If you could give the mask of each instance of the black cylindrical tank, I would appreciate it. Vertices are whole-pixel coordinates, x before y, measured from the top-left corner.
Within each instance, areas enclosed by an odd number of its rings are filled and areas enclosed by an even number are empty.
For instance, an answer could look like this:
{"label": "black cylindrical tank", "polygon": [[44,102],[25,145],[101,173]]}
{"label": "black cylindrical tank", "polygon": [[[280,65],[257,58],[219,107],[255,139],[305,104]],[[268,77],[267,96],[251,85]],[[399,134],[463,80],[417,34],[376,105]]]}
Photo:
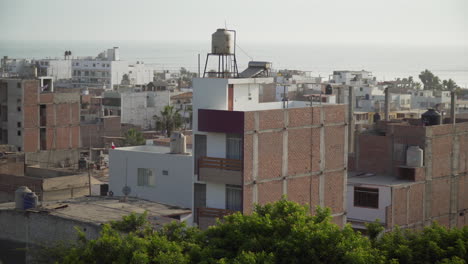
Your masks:
{"label": "black cylindrical tank", "polygon": [[331,85],[329,84],[328,84],[325,89],[325,94],[329,95],[333,94],[333,89]]}
{"label": "black cylindrical tank", "polygon": [[381,117],[379,113],[377,112],[376,112],[373,117],[373,122],[375,123],[380,120],[381,120]]}
{"label": "black cylindrical tank", "polygon": [[426,126],[428,126],[439,125],[441,121],[441,115],[434,109],[428,109],[428,111],[427,111],[421,115],[422,123]]}

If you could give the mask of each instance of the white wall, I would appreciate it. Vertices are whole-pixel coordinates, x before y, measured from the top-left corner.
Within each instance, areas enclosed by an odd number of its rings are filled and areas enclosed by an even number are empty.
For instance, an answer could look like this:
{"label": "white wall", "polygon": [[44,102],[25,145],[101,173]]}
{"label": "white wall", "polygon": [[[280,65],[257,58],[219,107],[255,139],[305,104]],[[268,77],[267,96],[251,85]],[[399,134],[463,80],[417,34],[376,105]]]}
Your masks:
{"label": "white wall", "polygon": [[222,158],[226,158],[226,134],[224,133],[206,133],[207,137],[207,156],[212,157]]}
{"label": "white wall", "polygon": [[[174,205],[186,208],[192,208],[193,192],[193,162],[192,155],[179,155],[151,152],[149,151],[158,147],[154,146],[143,146],[139,147],[119,148],[109,151],[109,159],[110,173],[109,184],[110,190],[114,192],[114,195],[123,196],[122,189],[125,185],[127,179],[127,184],[132,190],[130,196],[141,198],[170,205]],[[137,186],[137,168],[150,168],[154,169],[156,176],[156,187],[147,187]],[[138,148],[145,149],[145,151],[137,151],[125,150],[125,149]],[[168,170],[170,175],[162,175],[162,170]]]}
{"label": "white wall", "polygon": [[233,111],[245,111],[254,107],[259,104],[259,96],[260,84],[251,83],[253,84],[234,84],[233,92],[234,96],[233,105]]}
{"label": "white wall", "polygon": [[360,184],[359,187],[379,188],[379,208],[377,209],[361,207],[354,207],[354,185],[348,184],[347,189],[347,210],[348,212],[347,217],[350,219],[354,219],[371,222],[379,218],[381,223],[385,223],[386,219],[385,211],[387,206],[391,205],[391,188],[387,186],[381,186]]}
{"label": "white wall", "polygon": [[191,81],[193,81],[193,128],[194,132],[198,132],[198,109],[206,109],[227,110],[227,96],[228,79],[202,78],[195,78]]}
{"label": "white wall", "polygon": [[121,83],[123,75],[128,73],[128,62],[124,61],[112,61],[110,62],[111,68],[111,72],[110,87],[105,87],[108,89],[113,89],[113,86]]}
{"label": "white wall", "polygon": [[226,189],[225,184],[206,183],[206,206],[209,208],[225,209],[226,203]]}

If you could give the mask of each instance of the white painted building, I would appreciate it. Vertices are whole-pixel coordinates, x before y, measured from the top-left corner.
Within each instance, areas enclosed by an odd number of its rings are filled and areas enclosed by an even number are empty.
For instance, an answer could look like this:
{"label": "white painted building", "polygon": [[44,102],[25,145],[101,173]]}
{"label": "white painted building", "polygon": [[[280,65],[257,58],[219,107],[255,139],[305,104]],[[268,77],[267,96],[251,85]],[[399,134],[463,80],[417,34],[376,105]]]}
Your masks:
{"label": "white painted building", "polygon": [[72,59],[41,59],[39,60],[32,60],[32,64],[36,65],[38,73],[38,76],[48,76],[53,77],[54,81],[55,82],[67,80],[72,80]]}
{"label": "white painted building", "polygon": [[133,124],[139,126],[143,129],[155,129],[155,122],[154,115],[160,115],[160,112],[164,110],[164,107],[171,104],[170,96],[178,94],[169,90],[153,92],[152,91],[138,92],[130,90],[122,93],[114,91],[106,91],[103,95],[103,111],[105,116],[109,116],[116,115],[121,116],[121,123]]}
{"label": "white painted building", "polygon": [[129,196],[181,207],[186,208],[192,208],[193,194],[193,161],[191,153],[183,154],[170,154],[169,147],[148,145],[118,148],[109,151],[109,163],[110,167],[109,190],[113,192],[115,196],[124,196],[122,191],[125,186],[130,187],[131,191]]}
{"label": "white painted building", "polygon": [[439,91],[435,92],[431,90],[414,90],[409,92],[412,96],[412,100],[411,107],[415,109],[422,109],[433,108],[440,104],[444,104],[445,108],[449,108],[450,103],[451,99],[450,91]]}
{"label": "white painted building", "polygon": [[129,65],[129,69],[128,70],[129,74],[130,84],[135,85],[140,85],[147,84],[153,81],[154,77],[154,70],[151,66],[144,64],[144,62],[137,61],[135,64]]}
{"label": "white painted building", "polygon": [[349,71],[345,70],[347,71],[334,71],[332,77],[330,81],[331,83],[342,84],[360,87],[376,85],[377,83],[375,76],[374,78],[371,72],[362,70],[360,71]]}

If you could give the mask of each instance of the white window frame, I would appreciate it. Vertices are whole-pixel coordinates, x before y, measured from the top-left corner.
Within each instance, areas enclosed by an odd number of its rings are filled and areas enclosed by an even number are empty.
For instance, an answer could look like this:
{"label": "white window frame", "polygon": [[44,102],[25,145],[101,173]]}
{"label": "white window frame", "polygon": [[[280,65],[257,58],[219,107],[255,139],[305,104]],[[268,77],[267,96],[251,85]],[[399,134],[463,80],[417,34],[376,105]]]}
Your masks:
{"label": "white window frame", "polygon": [[155,171],[157,171],[153,168],[138,168],[137,171],[137,186],[142,187],[155,187],[156,185],[156,176]]}

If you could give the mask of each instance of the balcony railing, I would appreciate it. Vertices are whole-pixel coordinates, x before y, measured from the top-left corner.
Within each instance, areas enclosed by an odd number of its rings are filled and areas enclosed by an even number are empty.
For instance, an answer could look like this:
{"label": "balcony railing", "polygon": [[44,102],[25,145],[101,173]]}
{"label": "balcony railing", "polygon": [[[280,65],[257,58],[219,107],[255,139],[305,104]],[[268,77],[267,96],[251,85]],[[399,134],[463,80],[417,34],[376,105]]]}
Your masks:
{"label": "balcony railing", "polygon": [[199,180],[209,182],[228,184],[241,185],[242,183],[242,160],[227,159],[223,158],[205,157],[201,157],[198,162],[199,168]]}
{"label": "balcony railing", "polygon": [[221,219],[225,216],[235,213],[235,211],[223,209],[211,208],[197,208],[198,214],[197,216],[199,228],[203,230],[206,229],[210,226],[216,224],[216,219]]}

